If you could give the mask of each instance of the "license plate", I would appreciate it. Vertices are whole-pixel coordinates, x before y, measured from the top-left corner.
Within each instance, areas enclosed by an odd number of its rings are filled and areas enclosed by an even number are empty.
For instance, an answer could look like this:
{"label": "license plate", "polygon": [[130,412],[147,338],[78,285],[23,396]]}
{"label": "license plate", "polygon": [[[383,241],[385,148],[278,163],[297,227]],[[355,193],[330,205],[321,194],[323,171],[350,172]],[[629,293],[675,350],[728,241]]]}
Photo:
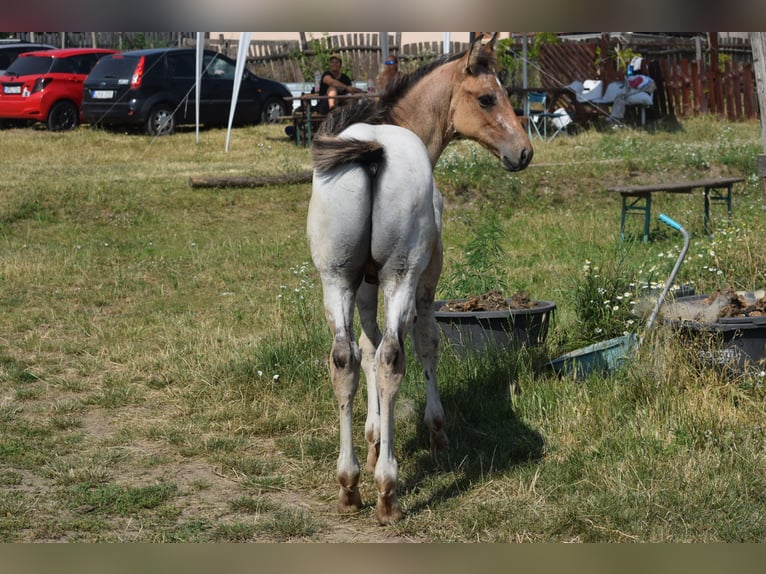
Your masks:
{"label": "license plate", "polygon": [[21,87],[20,85],[18,86],[4,86],[4,94],[20,94],[21,92]]}
{"label": "license plate", "polygon": [[92,99],[112,99],[114,96],[114,90],[92,90]]}

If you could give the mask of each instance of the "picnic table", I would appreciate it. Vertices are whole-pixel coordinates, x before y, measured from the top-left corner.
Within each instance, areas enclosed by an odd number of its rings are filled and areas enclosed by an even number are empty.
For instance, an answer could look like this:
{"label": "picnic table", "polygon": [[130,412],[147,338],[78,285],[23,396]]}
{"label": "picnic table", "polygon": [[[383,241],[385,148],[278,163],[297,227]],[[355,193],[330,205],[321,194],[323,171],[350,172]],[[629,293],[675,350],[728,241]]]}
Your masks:
{"label": "picnic table", "polygon": [[690,194],[695,189],[704,189],[704,223],[705,233],[709,234],[710,210],[711,202],[722,202],[726,204],[728,217],[731,217],[732,204],[731,204],[733,184],[744,180],[740,177],[719,177],[695,180],[632,186],[620,186],[608,188],[607,191],[620,194],[622,198],[621,225],[621,240],[624,240],[626,215],[634,212],[644,215],[643,241],[648,242],[651,217],[651,195],[656,192]]}
{"label": "picnic table", "polygon": [[379,97],[379,95],[371,93],[355,94],[349,94],[334,96],[321,96],[309,93],[296,96],[284,97],[285,100],[290,102],[299,101],[298,107],[294,109],[292,115],[282,118],[291,120],[293,124],[296,145],[310,146],[312,142],[313,136],[322,122],[326,118],[326,114],[322,114],[313,109],[317,102],[321,100],[328,100],[333,98],[340,102],[351,100],[356,100],[371,97]]}

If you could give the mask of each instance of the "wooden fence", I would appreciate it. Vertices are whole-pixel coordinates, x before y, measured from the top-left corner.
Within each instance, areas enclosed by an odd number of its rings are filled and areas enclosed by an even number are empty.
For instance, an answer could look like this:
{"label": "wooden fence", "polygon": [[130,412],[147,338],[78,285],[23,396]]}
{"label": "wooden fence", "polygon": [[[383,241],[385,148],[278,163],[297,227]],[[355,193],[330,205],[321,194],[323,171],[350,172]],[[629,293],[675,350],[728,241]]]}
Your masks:
{"label": "wooden fence", "polygon": [[[254,73],[284,82],[313,82],[314,73],[326,71],[329,57],[333,53],[338,53],[344,62],[343,69],[353,80],[362,81],[376,78],[381,68],[382,60],[379,33],[354,33],[316,38],[307,38],[301,32],[301,40],[285,41],[251,41],[248,53],[248,66]],[[228,40],[221,38],[205,40],[207,47],[235,57],[238,50],[239,39]],[[388,36],[389,52],[399,53],[401,34],[397,33]]]}
{"label": "wooden fence", "polygon": [[[338,53],[344,61],[344,69],[354,80],[365,81],[376,78],[382,70],[383,56],[379,33],[353,33],[315,38],[307,38],[302,34],[301,40],[285,41],[251,41],[248,54],[248,65],[254,73],[284,82],[311,82],[316,71],[324,72],[330,53]],[[401,33],[395,33],[388,36],[388,51],[398,56],[401,70],[406,72],[442,54],[444,50],[443,42],[424,42],[401,45]],[[239,43],[237,39],[228,40],[222,38],[205,40],[207,47],[235,57]],[[469,43],[450,42],[450,54],[467,49]],[[193,40],[186,42],[193,46]]]}

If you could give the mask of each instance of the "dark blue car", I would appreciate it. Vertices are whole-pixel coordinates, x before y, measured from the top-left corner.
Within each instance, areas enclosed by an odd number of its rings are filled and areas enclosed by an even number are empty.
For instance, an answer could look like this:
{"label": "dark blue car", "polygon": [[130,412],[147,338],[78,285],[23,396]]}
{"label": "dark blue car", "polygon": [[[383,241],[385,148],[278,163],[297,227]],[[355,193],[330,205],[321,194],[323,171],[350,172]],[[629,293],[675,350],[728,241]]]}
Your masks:
{"label": "dark blue car", "polygon": [[[130,51],[103,58],[94,68],[84,83],[82,107],[83,121],[96,126],[121,126],[130,125],[142,127],[151,135],[164,135],[172,133],[178,125],[195,123],[195,99],[196,49],[163,48]],[[222,126],[227,124],[234,85],[236,62],[222,54],[206,49],[203,56],[200,103],[200,124]],[[275,122],[287,113],[288,105],[284,98],[292,95],[282,83],[259,77],[246,70],[242,78],[234,120],[235,124],[242,125]]]}

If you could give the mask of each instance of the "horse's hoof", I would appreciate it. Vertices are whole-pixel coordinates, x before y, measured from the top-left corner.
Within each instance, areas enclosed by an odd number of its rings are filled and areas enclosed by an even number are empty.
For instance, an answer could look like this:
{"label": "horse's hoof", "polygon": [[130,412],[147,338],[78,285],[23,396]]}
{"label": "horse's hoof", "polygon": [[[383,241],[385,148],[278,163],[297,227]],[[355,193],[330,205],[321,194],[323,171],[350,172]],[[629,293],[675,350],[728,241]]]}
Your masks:
{"label": "horse's hoof", "polygon": [[383,526],[389,525],[399,521],[403,518],[403,513],[399,507],[398,501],[395,494],[390,496],[389,498],[379,497],[376,506],[375,513],[378,523]]}
{"label": "horse's hoof", "polygon": [[434,456],[439,452],[447,449],[449,445],[449,441],[447,435],[442,429],[438,431],[430,431],[430,453]]}
{"label": "horse's hoof", "polygon": [[362,506],[361,496],[358,487],[355,486],[349,489],[341,486],[339,497],[338,508],[338,512],[342,514],[355,513],[361,510]]}

